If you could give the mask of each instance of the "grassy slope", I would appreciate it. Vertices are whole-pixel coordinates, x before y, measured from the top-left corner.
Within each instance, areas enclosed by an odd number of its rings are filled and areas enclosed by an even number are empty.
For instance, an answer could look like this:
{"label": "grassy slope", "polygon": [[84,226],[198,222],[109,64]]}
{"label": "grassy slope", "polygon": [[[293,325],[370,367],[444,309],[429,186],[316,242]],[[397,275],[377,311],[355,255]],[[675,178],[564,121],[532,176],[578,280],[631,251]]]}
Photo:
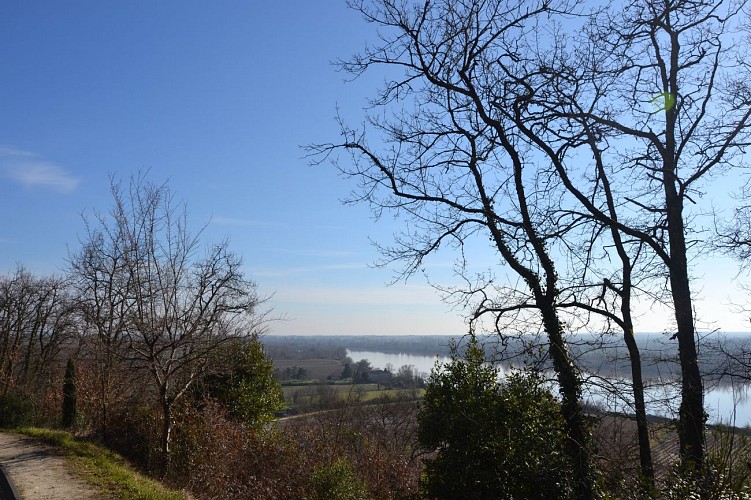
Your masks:
{"label": "grassy slope", "polygon": [[72,464],[74,472],[95,487],[112,497],[126,499],[161,500],[185,500],[189,498],[185,493],[169,489],[157,481],[148,478],[137,472],[119,455],[99,445],[87,440],[76,438],[67,432],[38,428],[28,428],[12,429],[16,432],[39,439],[61,448]]}

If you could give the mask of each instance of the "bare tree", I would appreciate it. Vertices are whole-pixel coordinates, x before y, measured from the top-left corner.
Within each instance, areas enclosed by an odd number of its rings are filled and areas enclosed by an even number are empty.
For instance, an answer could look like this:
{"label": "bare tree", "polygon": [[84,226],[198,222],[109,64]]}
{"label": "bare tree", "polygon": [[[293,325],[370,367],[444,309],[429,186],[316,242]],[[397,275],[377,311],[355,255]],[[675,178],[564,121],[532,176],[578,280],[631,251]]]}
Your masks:
{"label": "bare tree", "polygon": [[[675,316],[682,389],[679,422],[681,456],[687,469],[700,469],[703,463],[705,414],[691,288],[690,257],[702,208],[697,202],[710,177],[740,165],[742,149],[747,145],[751,109],[743,57],[734,51],[743,3],[641,0],[588,15],[580,25],[581,39],[565,37],[556,21],[573,23],[571,6],[546,2],[541,11],[530,5],[520,8],[507,2],[473,2],[413,4],[382,2],[375,9],[358,2],[367,19],[400,33],[344,67],[358,73],[377,63],[403,67],[408,77],[388,83],[374,105],[383,106],[418,96],[417,111],[406,110],[390,119],[372,114],[369,125],[384,132],[393,146],[391,155],[380,159],[381,172],[400,170],[398,174],[379,176],[356,170],[365,187],[386,186],[406,201],[400,204],[375,200],[377,206],[408,211],[422,224],[433,223],[432,233],[412,234],[401,242],[422,243],[414,252],[391,252],[392,257],[411,257],[418,266],[422,257],[452,237],[455,242],[471,235],[472,216],[491,213],[484,207],[466,211],[468,196],[493,201],[491,222],[507,224],[506,237],[530,223],[549,256],[575,248],[565,242],[586,226],[592,228],[591,248],[608,246],[615,249],[619,280],[605,277],[577,291],[571,280],[556,282],[556,307],[596,313],[619,324],[631,354],[635,396],[640,399],[638,351],[633,338],[632,299],[635,255],[653,254],[641,260],[641,269],[658,261]],[[467,190],[460,175],[497,158],[499,149],[518,162],[512,191],[503,189]],[[526,302],[488,299],[479,311],[503,315]],[[435,214],[411,209],[419,201],[434,205],[447,200],[443,228]],[[616,298],[620,308],[593,306],[596,286]],[[498,209],[500,194],[515,201],[520,220]],[[520,248],[539,254],[534,236],[527,233]],[[345,148],[357,144],[370,152],[363,138],[349,132]],[[441,177],[429,176],[427,165],[444,168]],[[641,415],[640,437],[647,444],[645,415]],[[643,449],[643,471],[648,474],[647,447]],[[565,194],[550,187],[556,180],[565,186]],[[464,157],[466,168],[450,170]],[[485,294],[487,281],[472,291]],[[409,196],[410,188],[423,193],[423,197]],[[373,201],[373,191],[365,190],[364,198]],[[487,182],[487,169],[476,170]],[[544,271],[560,272],[552,263]],[[519,289],[504,295],[519,298]],[[545,12],[545,23],[535,16]],[[593,270],[585,265],[578,274]],[[531,279],[520,273],[526,286]]]}
{"label": "bare tree", "polygon": [[[720,251],[734,258],[738,263],[740,269],[737,277],[741,280],[740,289],[742,298],[736,301],[735,307],[738,314],[747,318],[751,323],[751,308],[748,303],[748,297],[751,292],[751,285],[745,281],[751,268],[751,206],[747,201],[751,192],[751,183],[747,182],[742,188],[740,195],[741,204],[735,208],[730,220],[721,221],[716,229],[717,237],[713,242],[712,249]],[[710,350],[714,355],[712,359],[714,367],[709,372],[716,377],[719,382],[729,379],[732,383],[738,382],[745,384],[751,381],[751,345],[743,339],[725,336],[717,339],[710,343]]]}
{"label": "bare tree", "polygon": [[[573,7],[565,2],[477,1],[443,1],[415,4],[384,0],[373,6],[365,2],[354,2],[366,19],[382,28],[382,43],[342,65],[356,76],[379,64],[404,70],[394,80],[387,83],[373,104],[384,111],[383,116],[371,113],[368,124],[390,147],[371,147],[364,133],[342,126],[344,142],[313,147],[313,151],[326,157],[340,149],[351,153],[349,165],[338,163],[343,172],[359,179],[361,188],[355,199],[370,202],[377,213],[388,208],[409,216],[411,225],[394,247],[382,249],[389,260],[406,262],[405,275],[420,269],[424,259],[443,245],[462,250],[465,244],[480,234],[489,239],[504,265],[522,281],[525,288],[503,287],[503,299],[481,303],[476,316],[494,315],[496,322],[510,315],[546,332],[549,357],[559,385],[568,435],[567,452],[575,468],[578,493],[584,498],[594,497],[594,477],[584,415],[580,404],[581,380],[565,340],[566,328],[558,312],[561,290],[554,254],[557,238],[578,226],[580,218],[573,216],[562,221],[554,215],[561,212],[566,192],[554,181],[555,169],[547,161],[541,166],[531,143],[523,139],[514,123],[492,109],[515,96],[514,89],[504,85],[505,72],[512,74],[521,66],[519,55],[537,33],[531,28],[548,16],[569,11]],[[391,103],[405,103],[394,115],[386,116]]]}
{"label": "bare tree", "polygon": [[229,250],[226,242],[209,246],[204,256],[199,256],[199,235],[190,234],[184,205],[176,207],[168,187],[154,185],[140,177],[131,179],[127,189],[112,181],[114,205],[109,217],[98,217],[99,227],[91,230],[83,252],[73,260],[74,268],[84,271],[78,275],[79,286],[87,292],[84,302],[99,340],[104,343],[106,352],[128,363],[131,368],[147,372],[153,382],[162,416],[162,452],[169,459],[174,407],[198,377],[209,369],[219,348],[230,339],[258,334],[263,318],[258,309],[262,301],[256,293],[255,285],[243,277],[240,259]]}
{"label": "bare tree", "polygon": [[[661,262],[674,313],[681,374],[681,404],[679,412],[679,433],[682,462],[688,470],[700,469],[703,463],[705,416],[691,285],[691,250],[699,235],[701,210],[709,210],[697,203],[711,178],[740,165],[742,150],[747,146],[751,104],[745,84],[747,67],[736,50],[742,2],[702,1],[643,1],[630,2],[620,11],[609,10],[592,17],[581,44],[574,50],[549,56],[539,71],[550,74],[550,93],[534,90],[529,102],[548,103],[547,112],[533,111],[537,118],[529,126],[553,162],[563,183],[592,217],[630,241],[644,246]],[[586,179],[570,164],[592,164],[582,156],[586,153],[594,157],[593,175]],[[609,186],[610,193],[594,185]]]}
{"label": "bare tree", "polygon": [[[124,355],[126,339],[127,319],[134,306],[132,290],[133,285],[127,266],[128,245],[126,232],[125,207],[117,204],[109,213],[95,213],[93,218],[85,218],[86,232],[79,251],[69,257],[69,272],[76,291],[78,320],[81,331],[81,339],[88,368],[89,379],[93,381],[94,405],[96,409],[95,421],[104,438],[108,438],[110,413],[126,396],[125,386],[133,385],[133,380],[128,380],[125,374],[129,371]],[[114,193],[119,189],[113,182],[112,189]]]}
{"label": "bare tree", "polygon": [[714,248],[718,249],[731,256],[737,260],[740,266],[742,271],[748,271],[751,267],[751,205],[747,201],[751,196],[751,181],[747,181],[741,190],[740,195],[741,203],[734,210],[730,221],[721,221],[716,230],[717,238],[714,242]]}
{"label": "bare tree", "polygon": [[3,393],[16,388],[31,392],[47,390],[56,363],[60,361],[60,352],[66,348],[70,348],[74,333],[71,311],[71,297],[67,281],[58,277],[36,277],[20,266],[12,275],[0,277],[0,387]]}
{"label": "bare tree", "polygon": [[[523,329],[535,323],[529,312],[538,310],[560,386],[572,440],[579,442],[580,479],[587,475],[586,452],[576,419],[580,380],[563,338],[563,317],[585,326],[592,314],[618,325],[629,352],[644,476],[652,477],[640,357],[633,333],[632,303],[636,299],[662,299],[666,290],[675,316],[682,389],[679,422],[681,458],[688,471],[702,468],[704,449],[704,406],[691,292],[690,255],[700,210],[691,210],[709,177],[739,165],[739,154],[747,143],[751,101],[743,75],[747,65],[733,50],[742,3],[641,0],[588,13],[574,2],[457,1],[407,2],[360,0],[351,4],[380,29],[380,43],[341,65],[355,77],[375,66],[389,67],[389,78],[375,99],[362,132],[342,125],[343,143],[314,146],[313,151],[326,156],[339,148],[351,152],[351,163],[339,167],[361,183],[354,201],[368,201],[378,215],[386,208],[410,216],[410,226],[394,247],[382,248],[388,260],[406,262],[405,276],[419,270],[426,256],[449,244],[461,251],[472,238],[483,232],[524,286],[498,286],[496,275],[467,281],[464,295],[481,297],[474,317],[493,314],[497,331],[509,324],[501,319],[525,320]],[[595,255],[614,262],[597,270]],[[577,34],[567,37],[564,27]]]}

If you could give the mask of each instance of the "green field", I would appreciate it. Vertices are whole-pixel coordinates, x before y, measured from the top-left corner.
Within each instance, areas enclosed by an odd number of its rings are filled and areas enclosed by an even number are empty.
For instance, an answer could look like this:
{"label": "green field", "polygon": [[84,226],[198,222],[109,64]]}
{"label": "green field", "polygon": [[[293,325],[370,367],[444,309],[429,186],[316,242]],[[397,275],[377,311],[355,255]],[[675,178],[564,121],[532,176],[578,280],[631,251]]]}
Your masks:
{"label": "green field", "polygon": [[420,398],[424,393],[424,389],[383,389],[381,385],[373,383],[367,384],[325,384],[287,385],[283,386],[284,399],[288,408],[302,410],[330,403],[340,401],[364,402],[387,397],[411,397]]}

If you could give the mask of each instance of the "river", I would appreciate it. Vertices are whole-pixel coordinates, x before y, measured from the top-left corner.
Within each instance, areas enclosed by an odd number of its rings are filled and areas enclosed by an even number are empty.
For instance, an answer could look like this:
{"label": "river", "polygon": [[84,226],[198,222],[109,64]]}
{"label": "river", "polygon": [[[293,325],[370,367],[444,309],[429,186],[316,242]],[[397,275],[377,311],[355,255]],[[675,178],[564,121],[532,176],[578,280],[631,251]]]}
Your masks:
{"label": "river", "polygon": [[[710,424],[724,423],[742,427],[751,426],[751,400],[749,392],[749,384],[721,384],[705,389],[705,402]],[[421,374],[429,374],[437,362],[446,363],[451,360],[447,357],[387,353],[372,351],[358,351],[348,350],[347,355],[355,361],[367,359],[373,367],[383,369],[389,367],[393,372],[405,365],[412,365]],[[609,379],[598,385],[590,384],[585,388],[584,399],[608,410],[632,412],[628,410],[633,403],[612,397],[614,387],[622,388],[622,393],[627,393],[629,381],[624,379]],[[647,388],[648,411],[650,414],[674,418],[677,414],[679,400],[679,388],[674,384],[665,384],[659,383]]]}

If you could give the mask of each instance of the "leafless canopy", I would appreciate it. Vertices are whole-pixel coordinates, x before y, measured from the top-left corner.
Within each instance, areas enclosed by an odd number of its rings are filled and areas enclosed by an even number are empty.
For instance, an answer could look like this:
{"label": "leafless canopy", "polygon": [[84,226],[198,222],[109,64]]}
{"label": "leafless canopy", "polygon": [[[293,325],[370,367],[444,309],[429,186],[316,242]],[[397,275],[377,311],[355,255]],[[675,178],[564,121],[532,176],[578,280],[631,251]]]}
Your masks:
{"label": "leafless canopy", "polygon": [[81,253],[73,257],[72,264],[80,294],[82,316],[102,357],[112,363],[124,362],[133,368],[145,370],[153,381],[164,416],[163,451],[168,454],[172,404],[183,396],[194,381],[209,368],[219,347],[231,339],[258,335],[263,324],[262,303],[253,283],[244,278],[240,258],[230,251],[226,242],[209,246],[204,255],[199,255],[200,233],[193,235],[189,230],[185,206],[176,206],[169,188],[148,183],[143,177],[131,178],[127,190],[112,180],[114,207],[108,215],[96,215],[96,225],[90,225]]}
{"label": "leafless canopy", "polygon": [[[618,6],[590,8],[582,2],[561,0],[530,2],[508,0],[356,1],[350,4],[379,29],[380,41],[340,65],[354,77],[378,67],[387,79],[373,101],[361,130],[342,123],[342,142],[311,147],[318,160],[331,159],[360,184],[351,201],[369,202],[378,216],[385,209],[407,217],[408,225],[393,245],[382,248],[387,261],[402,263],[406,276],[422,268],[425,257],[448,245],[460,252],[477,237],[489,239],[506,271],[519,278],[504,281],[504,273],[491,272],[471,276],[461,256],[458,267],[466,285],[445,291],[473,309],[473,318],[491,316],[499,333],[514,323],[523,331],[545,330],[554,366],[576,379],[570,360],[556,359],[566,347],[556,339],[566,323],[578,330],[596,316],[633,337],[631,305],[636,298],[665,301],[674,311],[682,380],[680,420],[681,454],[689,468],[702,464],[704,412],[694,324],[690,264],[695,242],[702,237],[697,219],[709,210],[699,201],[710,180],[739,166],[748,141],[751,106],[747,84],[748,66],[738,48],[743,40],[743,2],[637,0]],[[337,156],[340,150],[349,153],[346,162]]]}

